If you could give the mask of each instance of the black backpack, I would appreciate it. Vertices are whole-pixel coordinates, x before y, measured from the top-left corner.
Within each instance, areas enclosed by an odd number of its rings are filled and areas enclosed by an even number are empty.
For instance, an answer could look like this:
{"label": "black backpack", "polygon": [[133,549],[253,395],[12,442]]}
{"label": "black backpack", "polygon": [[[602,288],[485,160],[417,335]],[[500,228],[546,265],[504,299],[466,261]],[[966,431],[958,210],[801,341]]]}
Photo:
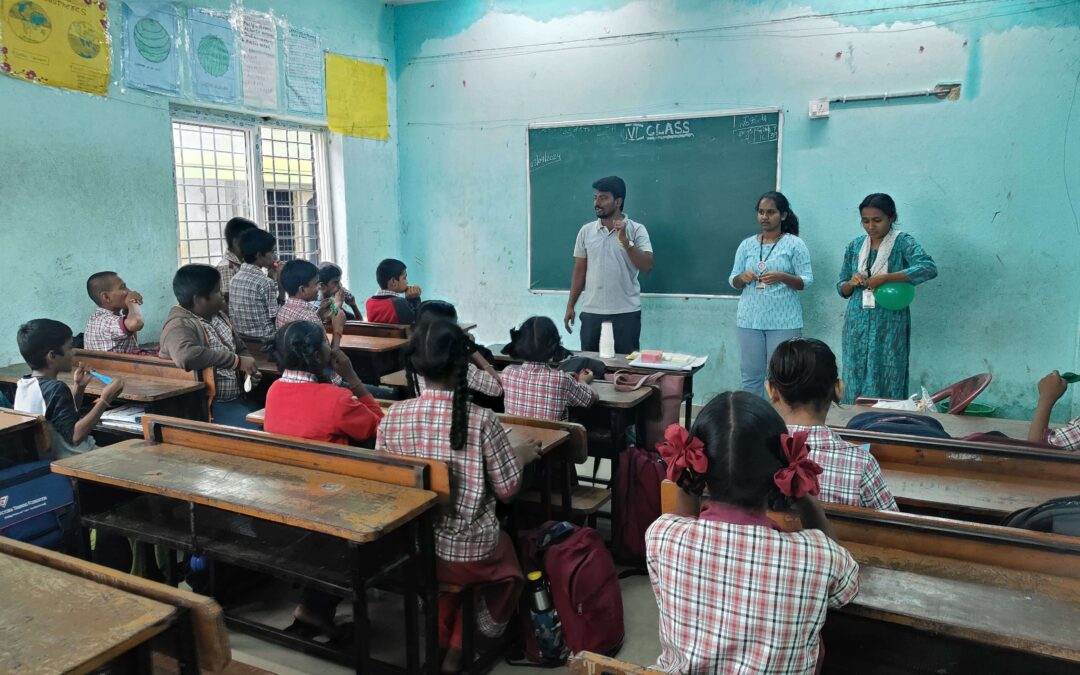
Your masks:
{"label": "black backpack", "polygon": [[1049,533],[1065,535],[1080,536],[1080,494],[1052,499],[1037,506],[1019,510],[1012,513],[1003,520],[1001,525]]}
{"label": "black backpack", "polygon": [[846,429],[870,431],[874,432],[946,439],[951,438],[939,421],[931,417],[916,414],[897,411],[888,412],[867,412],[858,414],[851,418],[846,425]]}

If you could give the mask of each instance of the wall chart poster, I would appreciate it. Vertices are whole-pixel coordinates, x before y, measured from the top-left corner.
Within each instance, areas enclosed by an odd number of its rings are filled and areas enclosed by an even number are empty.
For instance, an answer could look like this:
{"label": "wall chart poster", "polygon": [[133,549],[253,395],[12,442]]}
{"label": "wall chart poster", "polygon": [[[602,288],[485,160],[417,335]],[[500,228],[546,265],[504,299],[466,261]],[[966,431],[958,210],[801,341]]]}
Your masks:
{"label": "wall chart poster", "polygon": [[179,19],[174,8],[168,4],[157,7],[123,3],[124,31],[123,60],[123,75],[125,84],[130,87],[174,95],[180,94],[180,62]]}
{"label": "wall chart poster", "polygon": [[278,100],[277,37],[275,24],[271,16],[249,12],[242,12],[238,18],[238,31],[241,50],[243,93],[244,103],[251,107],[267,109],[277,109]]}
{"label": "wall chart poster", "polygon": [[325,73],[322,49],[318,35],[291,26],[285,33],[284,39],[286,96],[288,109],[293,112],[321,115],[325,113]]}
{"label": "wall chart poster", "polygon": [[110,74],[110,46],[106,3],[98,0],[0,0],[0,72],[17,78],[52,86],[101,95],[107,92]]}
{"label": "wall chart poster", "polygon": [[239,72],[236,37],[228,17],[193,7],[188,15],[189,33],[188,45],[190,60],[192,91],[197,98],[222,103],[239,103]]}
{"label": "wall chart poster", "polygon": [[357,60],[337,54],[327,53],[325,57],[326,71],[326,94],[328,126],[337,133],[364,138],[389,140],[389,129],[387,87],[387,72],[384,66]]}

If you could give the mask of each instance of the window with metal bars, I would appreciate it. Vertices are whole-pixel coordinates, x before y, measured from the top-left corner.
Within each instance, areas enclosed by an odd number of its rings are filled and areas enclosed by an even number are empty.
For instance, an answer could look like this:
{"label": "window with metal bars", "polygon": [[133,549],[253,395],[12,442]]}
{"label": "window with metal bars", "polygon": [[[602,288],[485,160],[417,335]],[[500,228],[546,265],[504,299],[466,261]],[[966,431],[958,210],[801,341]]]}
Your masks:
{"label": "window with metal bars", "polygon": [[173,119],[173,141],[177,192],[180,264],[197,263],[216,264],[225,253],[224,226],[234,215],[250,218],[277,237],[280,260],[305,259],[315,263],[332,258],[332,233],[326,196],[327,180],[325,136],[321,131],[296,127],[275,126],[244,120]]}

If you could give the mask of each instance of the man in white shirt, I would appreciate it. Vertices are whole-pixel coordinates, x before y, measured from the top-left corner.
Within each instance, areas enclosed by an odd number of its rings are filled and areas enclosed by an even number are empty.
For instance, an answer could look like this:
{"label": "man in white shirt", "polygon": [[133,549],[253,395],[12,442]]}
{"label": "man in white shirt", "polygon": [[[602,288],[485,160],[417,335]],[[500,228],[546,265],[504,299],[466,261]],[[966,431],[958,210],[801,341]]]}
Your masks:
{"label": "man in white shirt", "polygon": [[570,294],[564,320],[567,331],[571,333],[575,318],[575,307],[579,297],[583,297],[580,331],[581,351],[598,351],[601,326],[604,321],[613,323],[616,353],[628,354],[639,349],[641,324],[639,272],[650,272],[653,266],[653,253],[649,235],[644,225],[631,220],[623,212],[626,190],[624,181],[615,175],[597,180],[592,186],[595,191],[594,204],[597,220],[583,225],[576,238]]}

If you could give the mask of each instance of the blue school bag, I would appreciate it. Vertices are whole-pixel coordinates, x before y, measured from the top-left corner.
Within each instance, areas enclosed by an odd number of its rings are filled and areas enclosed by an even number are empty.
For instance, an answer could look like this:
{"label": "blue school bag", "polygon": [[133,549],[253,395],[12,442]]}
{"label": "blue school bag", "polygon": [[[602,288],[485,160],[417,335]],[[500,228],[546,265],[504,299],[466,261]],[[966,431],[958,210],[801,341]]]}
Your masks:
{"label": "blue school bag", "polygon": [[51,472],[49,461],[36,461],[17,465],[0,472],[0,536],[55,550],[64,549],[69,540],[68,535],[75,530],[74,495],[70,478]]}
{"label": "blue school bag", "polygon": [[883,433],[946,439],[950,438],[939,421],[931,417],[916,414],[897,411],[888,412],[868,412],[857,414],[848,421],[846,428],[850,430],[862,430]]}

